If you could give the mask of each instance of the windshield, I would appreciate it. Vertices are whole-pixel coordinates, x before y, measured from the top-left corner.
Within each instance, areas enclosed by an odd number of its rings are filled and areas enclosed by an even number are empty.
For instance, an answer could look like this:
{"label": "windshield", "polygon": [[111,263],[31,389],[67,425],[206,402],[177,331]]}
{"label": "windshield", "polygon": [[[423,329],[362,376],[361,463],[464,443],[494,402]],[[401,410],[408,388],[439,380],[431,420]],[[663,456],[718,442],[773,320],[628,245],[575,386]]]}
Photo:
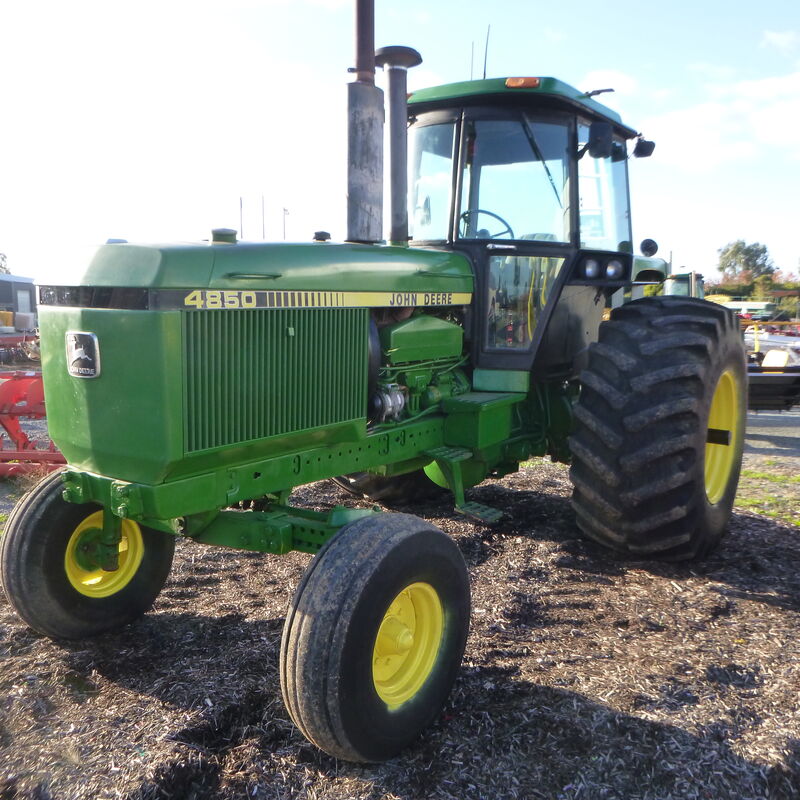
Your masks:
{"label": "windshield", "polygon": [[468,121],[466,133],[466,157],[464,165],[458,233],[459,238],[503,238],[566,242],[570,239],[569,174],[569,129],[566,123],[535,121],[523,116],[517,119]]}
{"label": "windshield", "polygon": [[[462,167],[455,237],[462,239],[509,239],[564,243],[571,243],[570,169],[575,159],[570,147],[572,129],[569,120],[543,120],[524,113],[503,118],[468,119],[464,122]],[[411,238],[417,241],[447,241],[451,239],[456,143],[456,123],[454,117],[436,111],[422,116],[409,127],[409,225]],[[630,212],[627,185],[627,157],[625,141],[617,137],[614,141],[612,155],[606,158],[595,158],[588,153],[589,125],[580,121],[577,127],[577,188],[580,246],[586,249],[631,252]]]}

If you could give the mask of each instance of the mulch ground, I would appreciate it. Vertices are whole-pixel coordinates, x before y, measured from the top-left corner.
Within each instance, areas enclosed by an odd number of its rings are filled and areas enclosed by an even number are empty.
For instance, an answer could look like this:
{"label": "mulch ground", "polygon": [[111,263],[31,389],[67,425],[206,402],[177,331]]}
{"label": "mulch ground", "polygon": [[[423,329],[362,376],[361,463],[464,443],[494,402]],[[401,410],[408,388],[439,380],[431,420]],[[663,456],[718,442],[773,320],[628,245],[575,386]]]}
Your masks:
{"label": "mulch ground", "polygon": [[[332,759],[308,744],[290,723],[281,703],[277,666],[285,606],[309,559],[297,553],[280,558],[180,544],[170,579],[151,614],[117,634],[79,643],[52,642],[26,629],[0,595],[0,800],[75,798],[264,798],[285,799],[426,798],[538,798],[556,800],[707,798],[713,800],[800,798],[800,530],[740,509],[721,548],[701,564],[675,565],[620,560],[579,537],[569,505],[570,484],[564,467],[542,463],[472,492],[475,500],[507,510],[505,521],[493,528],[471,524],[434,505],[409,508],[454,536],[470,568],[473,590],[472,626],[463,668],[446,709],[415,745],[387,764],[355,766]],[[329,481],[296,491],[298,501],[318,507],[351,500]]]}

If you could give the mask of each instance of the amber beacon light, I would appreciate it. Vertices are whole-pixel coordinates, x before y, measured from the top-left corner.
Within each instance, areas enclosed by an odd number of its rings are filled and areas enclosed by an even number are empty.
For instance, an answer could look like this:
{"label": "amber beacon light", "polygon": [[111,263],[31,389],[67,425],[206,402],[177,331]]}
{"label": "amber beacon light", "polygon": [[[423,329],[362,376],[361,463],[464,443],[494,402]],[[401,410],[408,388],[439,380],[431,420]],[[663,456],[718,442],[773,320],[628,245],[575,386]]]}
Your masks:
{"label": "amber beacon light", "polygon": [[542,80],[538,77],[511,77],[506,79],[505,84],[506,88],[539,88]]}

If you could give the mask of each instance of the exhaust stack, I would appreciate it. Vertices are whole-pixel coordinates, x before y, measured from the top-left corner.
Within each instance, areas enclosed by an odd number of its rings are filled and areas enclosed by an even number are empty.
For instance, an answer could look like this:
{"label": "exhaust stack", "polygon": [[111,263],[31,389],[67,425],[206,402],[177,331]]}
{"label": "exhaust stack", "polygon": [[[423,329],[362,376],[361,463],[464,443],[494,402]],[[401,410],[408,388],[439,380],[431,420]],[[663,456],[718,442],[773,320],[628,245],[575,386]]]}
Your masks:
{"label": "exhaust stack", "polygon": [[422,63],[421,55],[413,48],[398,46],[387,46],[375,52],[375,62],[386,71],[388,88],[390,165],[390,218],[391,224],[389,240],[393,244],[406,244],[409,238],[408,217],[407,124],[407,70]]}
{"label": "exhaust stack", "polygon": [[383,203],[383,137],[384,110],[382,90],[375,86],[374,19],[374,0],[356,0],[356,67],[350,71],[356,73],[356,80],[348,84],[348,179],[347,202],[347,240],[352,242],[373,243],[382,241],[383,235],[382,207]]}

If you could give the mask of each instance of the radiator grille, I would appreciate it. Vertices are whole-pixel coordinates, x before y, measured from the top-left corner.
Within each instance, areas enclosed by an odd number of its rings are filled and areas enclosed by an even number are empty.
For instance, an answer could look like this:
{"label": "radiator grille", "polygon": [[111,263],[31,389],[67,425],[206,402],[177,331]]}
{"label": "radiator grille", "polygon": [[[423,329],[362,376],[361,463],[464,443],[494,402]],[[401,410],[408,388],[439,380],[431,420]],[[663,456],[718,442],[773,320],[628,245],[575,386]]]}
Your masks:
{"label": "radiator grille", "polygon": [[366,410],[367,378],[367,309],[265,309],[183,313],[185,444],[188,453],[314,428],[365,417]]}

